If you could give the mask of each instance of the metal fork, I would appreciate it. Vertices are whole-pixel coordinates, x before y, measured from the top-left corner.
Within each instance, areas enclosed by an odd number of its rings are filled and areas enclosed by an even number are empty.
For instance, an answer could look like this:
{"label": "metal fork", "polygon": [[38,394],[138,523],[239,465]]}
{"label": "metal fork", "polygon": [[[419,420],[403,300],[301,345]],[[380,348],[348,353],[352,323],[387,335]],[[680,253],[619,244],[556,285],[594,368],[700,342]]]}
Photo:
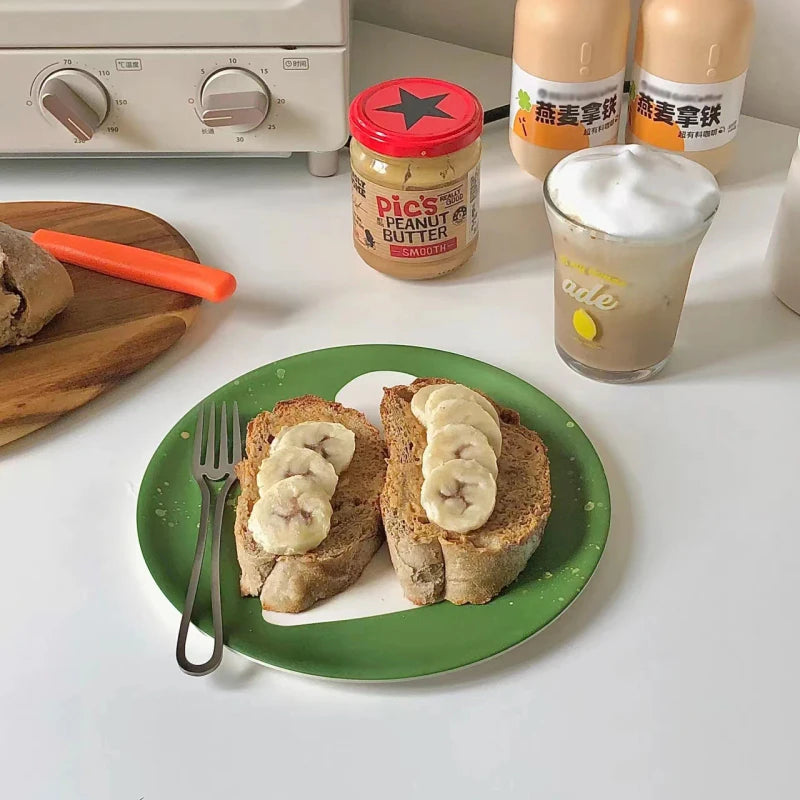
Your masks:
{"label": "metal fork", "polygon": [[[204,427],[204,410],[202,406],[198,414],[193,451],[192,472],[201,492],[202,502],[196,549],[177,641],[176,656],[180,668],[187,674],[199,676],[207,675],[218,667],[222,659],[223,641],[220,583],[220,550],[222,523],[227,495],[237,479],[233,466],[242,459],[241,433],[238,404],[234,402],[232,420],[232,452],[229,454],[227,408],[223,401],[220,416],[219,449],[216,445],[215,403],[211,403],[206,448],[203,457],[202,446]],[[212,527],[211,574],[211,598],[214,644],[212,655],[204,664],[193,664],[186,655],[186,640],[193,610],[207,541],[209,512],[211,497],[207,481],[219,482],[225,480],[224,484],[217,497]]]}

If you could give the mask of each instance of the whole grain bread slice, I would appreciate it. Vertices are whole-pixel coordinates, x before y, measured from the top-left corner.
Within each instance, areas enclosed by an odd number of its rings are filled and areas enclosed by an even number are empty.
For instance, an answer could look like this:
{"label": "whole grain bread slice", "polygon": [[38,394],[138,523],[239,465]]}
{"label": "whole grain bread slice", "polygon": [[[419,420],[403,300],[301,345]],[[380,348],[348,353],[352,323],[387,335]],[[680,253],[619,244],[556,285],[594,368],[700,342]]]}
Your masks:
{"label": "whole grain bread slice", "polygon": [[451,382],[435,378],[420,378],[409,385],[384,389],[381,412],[389,454],[386,482],[381,495],[381,510],[392,562],[406,596],[415,604],[424,605],[446,600],[456,604],[486,603],[516,579],[541,541],[551,506],[549,465],[546,448],[537,433],[522,426],[517,412],[494,404],[500,418],[503,450],[498,461],[497,496],[494,512],[483,527],[465,534],[450,533],[430,522],[419,500],[422,483],[421,460],[427,441],[425,429],[411,413],[410,402],[415,392],[426,385]]}
{"label": "whole grain bread slice", "polygon": [[[379,507],[379,495],[384,482],[386,467],[386,448],[378,431],[360,412],[315,396],[307,395],[278,403],[272,411],[262,412],[248,424],[246,442],[246,458],[235,467],[241,486],[234,529],[237,553],[241,570],[240,589],[243,596],[260,596],[262,607],[267,610],[286,612],[301,612],[322,599],[335,595],[354,583],[384,540]],[[278,556],[267,553],[254,539],[247,526],[252,509],[259,496],[256,478],[262,461],[269,455],[270,443],[282,428],[306,421],[327,421],[340,423],[355,433],[355,451],[350,466],[340,475],[336,491],[332,499],[333,514],[329,534],[317,548],[302,555]]]}

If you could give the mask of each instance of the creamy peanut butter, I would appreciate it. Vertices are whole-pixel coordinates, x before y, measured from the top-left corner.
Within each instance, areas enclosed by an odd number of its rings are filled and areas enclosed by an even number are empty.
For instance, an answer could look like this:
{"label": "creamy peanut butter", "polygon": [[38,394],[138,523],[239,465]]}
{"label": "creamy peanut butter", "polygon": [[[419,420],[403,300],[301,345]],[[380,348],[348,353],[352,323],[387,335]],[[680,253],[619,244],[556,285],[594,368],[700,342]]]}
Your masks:
{"label": "creamy peanut butter", "polygon": [[418,78],[393,80],[367,90],[355,99],[350,111],[352,135],[351,151],[354,247],[364,261],[378,271],[403,279],[428,279],[450,272],[465,263],[474,253],[478,239],[480,139],[483,112],[476,98],[464,89],[442,81]]}

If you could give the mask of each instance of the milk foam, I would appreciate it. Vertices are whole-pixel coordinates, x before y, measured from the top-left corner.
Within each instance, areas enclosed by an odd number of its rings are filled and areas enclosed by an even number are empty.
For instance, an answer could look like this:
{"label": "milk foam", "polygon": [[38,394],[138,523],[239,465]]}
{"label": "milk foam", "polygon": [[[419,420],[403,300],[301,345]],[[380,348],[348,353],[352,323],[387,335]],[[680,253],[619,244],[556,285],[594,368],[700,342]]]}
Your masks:
{"label": "milk foam", "polygon": [[656,150],[640,145],[610,145],[581,150],[561,161],[552,171],[546,182],[552,201],[562,214],[575,221],[609,234],[637,239],[667,239],[686,234],[698,227],[714,213],[719,203],[719,187],[712,173],[702,166],[681,156]]}

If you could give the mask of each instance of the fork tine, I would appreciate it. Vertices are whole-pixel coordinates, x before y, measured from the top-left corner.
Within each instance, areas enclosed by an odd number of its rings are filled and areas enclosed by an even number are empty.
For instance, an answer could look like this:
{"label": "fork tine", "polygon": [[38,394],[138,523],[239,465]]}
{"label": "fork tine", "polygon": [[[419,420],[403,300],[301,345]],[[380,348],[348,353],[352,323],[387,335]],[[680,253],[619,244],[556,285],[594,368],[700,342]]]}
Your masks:
{"label": "fork tine", "polygon": [[238,402],[234,401],[233,406],[233,459],[235,463],[237,463],[242,460],[241,430],[238,406]]}
{"label": "fork tine", "polygon": [[215,465],[215,461],[216,449],[215,445],[216,427],[215,403],[213,401],[210,407],[208,429],[208,434],[205,459],[205,466],[213,468]]}
{"label": "fork tine", "polygon": [[197,417],[196,429],[193,446],[193,462],[196,468],[201,465],[201,462],[203,430],[204,410],[203,406],[200,406]]}
{"label": "fork tine", "polygon": [[219,457],[218,466],[221,467],[230,463],[228,447],[228,431],[227,408],[226,402],[222,402],[220,417],[220,432]]}

